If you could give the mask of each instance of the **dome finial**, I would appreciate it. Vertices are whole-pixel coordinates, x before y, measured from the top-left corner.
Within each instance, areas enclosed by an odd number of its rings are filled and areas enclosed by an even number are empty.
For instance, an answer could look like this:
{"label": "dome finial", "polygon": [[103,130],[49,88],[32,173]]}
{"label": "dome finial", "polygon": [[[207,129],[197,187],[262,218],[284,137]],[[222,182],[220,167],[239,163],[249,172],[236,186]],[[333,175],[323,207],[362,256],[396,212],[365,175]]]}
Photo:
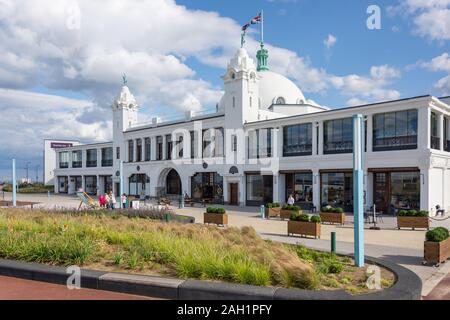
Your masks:
{"label": "dome finial", "polygon": [[126,74],[124,73],[122,76],[123,81],[123,85],[126,86],[127,86],[128,81],[127,78]]}
{"label": "dome finial", "polygon": [[268,59],[269,55],[268,54],[268,50],[264,48],[264,44],[262,40],[260,44],[261,48],[257,53],[257,71],[267,71],[269,70],[268,65]]}

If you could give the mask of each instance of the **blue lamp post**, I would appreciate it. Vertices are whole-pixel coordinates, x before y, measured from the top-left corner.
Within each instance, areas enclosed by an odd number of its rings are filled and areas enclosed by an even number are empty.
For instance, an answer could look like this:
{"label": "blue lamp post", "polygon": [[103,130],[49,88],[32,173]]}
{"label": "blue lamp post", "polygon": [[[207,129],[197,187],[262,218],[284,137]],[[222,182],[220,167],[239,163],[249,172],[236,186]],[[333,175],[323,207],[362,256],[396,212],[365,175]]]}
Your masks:
{"label": "blue lamp post", "polygon": [[12,189],[12,197],[13,207],[16,207],[17,203],[16,196],[16,191],[17,186],[16,179],[16,161],[14,158],[12,161],[12,176],[13,180]]}
{"label": "blue lamp post", "polygon": [[353,195],[354,218],[354,247],[355,263],[357,267],[364,267],[364,229],[363,206],[363,163],[364,141],[364,128],[363,117],[361,114],[353,115],[353,189],[354,197]]}

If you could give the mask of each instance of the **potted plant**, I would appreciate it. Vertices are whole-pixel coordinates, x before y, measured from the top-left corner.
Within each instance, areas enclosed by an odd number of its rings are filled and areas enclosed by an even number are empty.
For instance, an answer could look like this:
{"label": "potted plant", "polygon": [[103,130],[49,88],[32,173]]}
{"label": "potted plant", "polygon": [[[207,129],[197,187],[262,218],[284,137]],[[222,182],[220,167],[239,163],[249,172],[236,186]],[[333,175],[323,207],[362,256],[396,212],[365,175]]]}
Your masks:
{"label": "potted plant", "polygon": [[423,228],[429,230],[429,216],[428,211],[405,210],[401,210],[398,214],[397,219],[397,225],[398,229],[405,228],[411,228],[414,230],[417,228]]}
{"label": "potted plant", "polygon": [[321,221],[320,216],[312,216],[311,218],[306,214],[295,214],[295,213],[290,216],[290,220],[288,222],[288,236],[297,234],[301,236],[311,236],[315,238],[320,238],[321,232]]}
{"label": "potted plant", "polygon": [[323,223],[338,224],[344,225],[345,223],[345,219],[346,217],[343,209],[341,208],[335,208],[329,206],[321,208],[320,218]]}
{"label": "potted plant", "polygon": [[450,243],[449,230],[443,227],[438,227],[438,228],[431,230],[426,233],[426,240],[424,243],[424,260],[426,263],[430,263],[438,265],[444,262],[450,258]]}
{"label": "potted plant", "polygon": [[279,203],[267,203],[265,206],[265,210],[266,218],[276,217],[280,217],[281,207]]}
{"label": "potted plant", "polygon": [[283,220],[289,220],[291,215],[294,214],[298,214],[302,213],[299,207],[294,205],[289,205],[285,204],[281,209],[280,214],[280,218]]}
{"label": "potted plant", "polygon": [[213,224],[225,226],[228,225],[228,216],[224,208],[219,208],[209,207],[205,210],[207,211],[204,213],[204,224]]}

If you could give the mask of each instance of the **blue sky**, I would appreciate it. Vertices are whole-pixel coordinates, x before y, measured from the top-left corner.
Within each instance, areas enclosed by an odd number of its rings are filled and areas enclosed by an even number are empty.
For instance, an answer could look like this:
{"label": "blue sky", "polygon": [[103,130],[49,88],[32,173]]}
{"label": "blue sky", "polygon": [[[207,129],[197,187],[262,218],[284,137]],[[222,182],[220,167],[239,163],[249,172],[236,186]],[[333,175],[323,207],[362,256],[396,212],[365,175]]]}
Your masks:
{"label": "blue sky", "polygon": [[[250,1],[224,0],[69,0],[49,0],[0,0],[0,56],[0,115],[6,120],[0,128],[0,179],[10,175],[10,160],[15,156],[21,169],[30,160],[30,167],[42,166],[42,140],[53,137],[91,142],[109,141],[111,116],[109,106],[120,88],[122,74],[127,73],[131,90],[138,100],[143,120],[155,116],[173,116],[191,109],[211,109],[221,97],[222,83],[220,77],[224,72],[227,62],[240,45],[240,27],[263,9],[265,21],[265,41],[269,50],[269,68],[294,80],[307,98],[332,108],[428,94],[439,96],[450,94],[450,57],[449,53],[450,27],[450,0],[406,0],[382,1],[348,0],[254,0]],[[381,8],[381,30],[369,30],[366,25],[368,6],[373,4]],[[261,28],[253,26],[249,32],[246,47],[254,56]],[[19,176],[24,176],[24,170],[19,169]]]}

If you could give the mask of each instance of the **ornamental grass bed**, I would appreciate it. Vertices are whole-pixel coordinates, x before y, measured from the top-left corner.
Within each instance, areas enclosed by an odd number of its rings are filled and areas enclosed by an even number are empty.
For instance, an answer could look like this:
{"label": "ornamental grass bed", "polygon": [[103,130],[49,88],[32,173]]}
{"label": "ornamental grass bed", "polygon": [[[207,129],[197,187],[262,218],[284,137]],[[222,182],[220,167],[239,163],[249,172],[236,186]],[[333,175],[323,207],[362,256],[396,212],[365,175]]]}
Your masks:
{"label": "ornamental grass bed", "polygon": [[[169,277],[198,279],[264,286],[292,287],[312,290],[323,289],[327,290],[342,289],[352,293],[364,293],[369,291],[365,285],[368,276],[364,269],[353,268],[351,259],[344,257],[338,257],[297,246],[262,240],[252,227],[222,229],[217,227],[194,224],[165,223],[155,219],[125,216],[117,213],[89,213],[45,211],[18,209],[0,209],[0,258],[11,259],[61,266],[76,265],[89,269],[163,276]],[[382,282],[383,288],[391,286],[395,280],[392,272],[382,269]]]}

